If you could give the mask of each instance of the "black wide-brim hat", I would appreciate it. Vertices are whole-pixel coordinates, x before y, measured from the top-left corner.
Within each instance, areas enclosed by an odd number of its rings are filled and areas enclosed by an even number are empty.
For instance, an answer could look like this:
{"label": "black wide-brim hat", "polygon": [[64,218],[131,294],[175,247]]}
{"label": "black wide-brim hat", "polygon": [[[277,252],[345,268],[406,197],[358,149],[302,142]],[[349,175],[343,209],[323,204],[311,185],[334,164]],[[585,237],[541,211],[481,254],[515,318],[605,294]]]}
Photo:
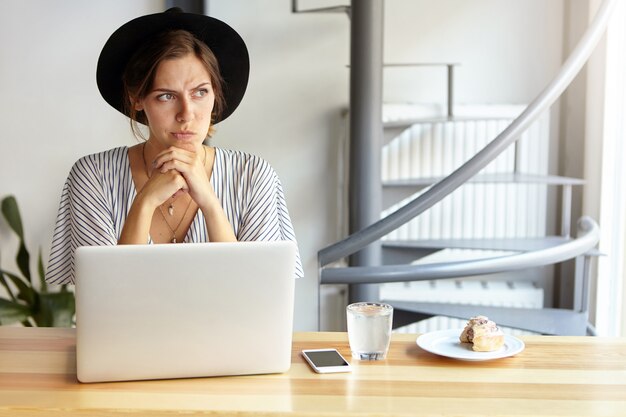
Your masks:
{"label": "black wide-brim hat", "polygon": [[215,124],[229,117],[240,103],[246,90],[249,74],[249,57],[246,45],[238,33],[226,23],[208,16],[181,12],[177,7],[160,13],[143,16],[129,21],[114,32],[105,44],[100,54],[97,66],[96,79],[99,90],[104,99],[113,107],[125,115],[131,117],[125,110],[123,95],[124,91],[122,77],[128,62],[137,50],[160,33],[171,30],[186,30],[205,43],[217,58],[222,79],[225,106]]}

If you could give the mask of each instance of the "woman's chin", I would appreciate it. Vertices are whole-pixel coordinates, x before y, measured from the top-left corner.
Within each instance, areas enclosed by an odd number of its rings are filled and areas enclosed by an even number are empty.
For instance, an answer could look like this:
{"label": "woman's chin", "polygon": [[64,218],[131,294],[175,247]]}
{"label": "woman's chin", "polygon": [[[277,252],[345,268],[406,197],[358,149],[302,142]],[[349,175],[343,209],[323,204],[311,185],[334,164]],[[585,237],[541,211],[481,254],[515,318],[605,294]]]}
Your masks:
{"label": "woman's chin", "polygon": [[203,145],[202,142],[196,143],[198,142],[177,142],[172,144],[172,146],[188,151],[193,152],[197,152],[201,150]]}
{"label": "woman's chin", "polygon": [[165,141],[155,140],[154,142],[158,143],[160,148],[165,149],[170,147],[174,147],[182,149],[189,151],[194,152],[202,148],[203,142],[198,140],[196,138],[192,139],[176,139],[172,140],[172,139]]}

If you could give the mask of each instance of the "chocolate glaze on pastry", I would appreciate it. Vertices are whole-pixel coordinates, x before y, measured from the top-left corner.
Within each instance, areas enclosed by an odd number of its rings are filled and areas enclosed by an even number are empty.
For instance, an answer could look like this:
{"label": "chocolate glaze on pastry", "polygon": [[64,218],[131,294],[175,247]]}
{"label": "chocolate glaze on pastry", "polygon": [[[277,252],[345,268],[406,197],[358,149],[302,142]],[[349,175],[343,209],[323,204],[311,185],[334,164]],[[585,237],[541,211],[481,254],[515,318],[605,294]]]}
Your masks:
{"label": "chocolate glaze on pastry", "polygon": [[471,343],[473,344],[472,348],[474,351],[487,352],[498,350],[504,345],[504,335],[501,330],[497,327],[496,323],[490,320],[485,316],[477,316],[470,319],[460,336],[460,341],[464,343]]}

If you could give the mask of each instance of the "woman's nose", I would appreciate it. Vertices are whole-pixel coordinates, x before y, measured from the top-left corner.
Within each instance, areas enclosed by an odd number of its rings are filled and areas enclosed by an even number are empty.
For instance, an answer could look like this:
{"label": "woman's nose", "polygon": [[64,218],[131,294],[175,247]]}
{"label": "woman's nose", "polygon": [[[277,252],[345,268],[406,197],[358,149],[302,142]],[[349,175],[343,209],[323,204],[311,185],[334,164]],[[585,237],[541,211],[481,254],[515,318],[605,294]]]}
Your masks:
{"label": "woman's nose", "polygon": [[193,116],[192,107],[192,103],[185,99],[181,100],[180,101],[180,106],[179,111],[176,117],[176,120],[181,123],[188,122],[192,120]]}

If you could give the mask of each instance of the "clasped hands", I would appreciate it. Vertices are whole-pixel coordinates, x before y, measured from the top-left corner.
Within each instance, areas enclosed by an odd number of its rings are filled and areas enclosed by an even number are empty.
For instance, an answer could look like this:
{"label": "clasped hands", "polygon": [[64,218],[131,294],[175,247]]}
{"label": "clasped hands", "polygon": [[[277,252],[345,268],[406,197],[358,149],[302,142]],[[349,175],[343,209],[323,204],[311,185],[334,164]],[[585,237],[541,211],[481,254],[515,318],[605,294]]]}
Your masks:
{"label": "clasped hands", "polygon": [[214,193],[207,174],[205,165],[206,161],[206,148],[201,147],[197,149],[190,145],[187,149],[172,146],[160,152],[147,168],[150,175],[142,191],[155,206],[161,205],[170,198],[175,198],[184,193],[188,193],[198,206],[202,209],[208,206]]}

